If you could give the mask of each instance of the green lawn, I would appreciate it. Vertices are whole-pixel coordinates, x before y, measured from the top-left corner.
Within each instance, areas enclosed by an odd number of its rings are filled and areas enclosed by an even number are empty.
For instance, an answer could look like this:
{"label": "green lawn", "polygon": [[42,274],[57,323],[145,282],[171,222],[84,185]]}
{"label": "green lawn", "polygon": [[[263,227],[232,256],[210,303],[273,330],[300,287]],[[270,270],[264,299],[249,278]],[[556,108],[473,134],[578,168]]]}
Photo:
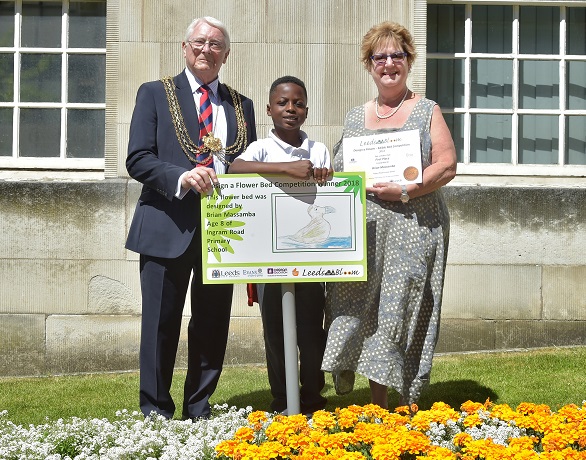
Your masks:
{"label": "green lawn", "polygon": [[[442,401],[457,409],[462,402],[469,400],[483,402],[488,398],[497,403],[507,403],[513,407],[524,401],[549,405],[554,410],[568,403],[582,404],[586,397],[586,375],[583,368],[586,358],[586,347],[544,349],[520,352],[444,355],[435,357],[431,384],[423,393],[419,406],[427,410],[434,401]],[[0,410],[8,410],[7,418],[17,424],[27,425],[74,416],[84,418],[113,418],[118,409],[138,410],[138,373],[111,373],[86,375],[32,378],[0,378]],[[259,410],[268,410],[271,399],[265,367],[226,367],[211,403],[242,407],[250,406]],[[327,411],[353,404],[363,405],[369,402],[368,381],[358,375],[354,392],[344,396],[336,396],[330,378],[327,374],[324,394],[328,399]],[[176,371],[172,392],[180,411],[184,371]],[[391,390],[390,405],[397,405],[397,394]]]}

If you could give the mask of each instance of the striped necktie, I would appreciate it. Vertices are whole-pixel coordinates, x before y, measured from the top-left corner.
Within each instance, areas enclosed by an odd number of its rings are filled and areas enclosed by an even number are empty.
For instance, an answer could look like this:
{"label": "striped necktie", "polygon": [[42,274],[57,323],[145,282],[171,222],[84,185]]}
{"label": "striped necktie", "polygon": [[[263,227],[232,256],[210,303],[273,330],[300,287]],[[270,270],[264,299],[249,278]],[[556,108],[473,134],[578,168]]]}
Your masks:
{"label": "striped necktie", "polygon": [[[199,123],[199,146],[203,146],[203,139],[208,133],[212,133],[213,127],[213,112],[209,94],[210,88],[206,85],[202,85],[198,90],[201,94],[200,98]],[[208,151],[197,155],[198,162],[197,166],[204,166],[211,167],[213,161],[213,157]]]}

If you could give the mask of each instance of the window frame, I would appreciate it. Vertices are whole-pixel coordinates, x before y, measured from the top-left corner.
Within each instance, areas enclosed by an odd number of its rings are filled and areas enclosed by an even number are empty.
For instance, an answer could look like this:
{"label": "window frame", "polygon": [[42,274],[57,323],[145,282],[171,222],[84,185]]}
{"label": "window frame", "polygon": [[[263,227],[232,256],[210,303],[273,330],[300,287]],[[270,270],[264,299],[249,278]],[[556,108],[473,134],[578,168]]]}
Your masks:
{"label": "window frame", "polygon": [[[426,5],[461,5],[465,6],[464,31],[464,51],[455,53],[427,53],[425,57],[426,61],[447,59],[464,61],[464,107],[460,108],[441,107],[443,113],[462,115],[464,143],[463,154],[463,162],[458,162],[458,174],[490,176],[551,176],[578,177],[586,175],[586,165],[565,164],[566,128],[566,116],[586,116],[586,110],[570,110],[566,108],[566,80],[567,62],[572,61],[585,62],[584,56],[565,54],[566,46],[566,31],[567,9],[574,7],[586,7],[586,1],[544,2],[504,1],[481,1],[429,0]],[[471,67],[472,59],[511,59],[513,63],[512,86],[513,84],[512,107],[504,109],[471,108]],[[512,116],[511,147],[511,163],[471,163],[471,132],[472,118],[473,114],[503,114]],[[560,9],[560,23],[559,38],[561,51],[557,54],[519,54],[519,9],[526,6],[552,6]],[[479,5],[511,6],[513,10],[512,38],[513,44],[512,52],[507,54],[479,53],[472,53],[472,7]],[[558,164],[519,164],[519,115],[553,115],[559,118],[558,139]],[[559,77],[559,107],[555,109],[519,109],[519,81],[520,61],[533,61],[558,61]]]}
{"label": "window frame", "polygon": [[[12,102],[0,102],[0,108],[9,108],[13,110],[12,142],[12,156],[0,156],[0,168],[16,170],[76,170],[103,171],[105,167],[106,141],[104,145],[104,155],[100,158],[66,158],[67,148],[67,115],[69,109],[78,109],[101,110],[106,111],[106,100],[102,103],[76,103],[66,102],[68,93],[68,55],[106,55],[106,48],[80,48],[68,47],[69,19],[69,10],[70,0],[60,0],[62,9],[61,14],[61,46],[48,48],[34,47],[25,47],[21,45],[21,31],[23,0],[9,0],[15,2],[14,25],[14,47],[0,47],[0,51],[4,53],[13,53],[14,79],[14,96]],[[60,138],[59,157],[19,157],[20,134],[20,110],[28,108],[43,108],[60,109]],[[21,58],[22,54],[52,54],[61,56],[61,97],[59,102],[20,102]],[[75,0],[77,4],[86,0]]]}

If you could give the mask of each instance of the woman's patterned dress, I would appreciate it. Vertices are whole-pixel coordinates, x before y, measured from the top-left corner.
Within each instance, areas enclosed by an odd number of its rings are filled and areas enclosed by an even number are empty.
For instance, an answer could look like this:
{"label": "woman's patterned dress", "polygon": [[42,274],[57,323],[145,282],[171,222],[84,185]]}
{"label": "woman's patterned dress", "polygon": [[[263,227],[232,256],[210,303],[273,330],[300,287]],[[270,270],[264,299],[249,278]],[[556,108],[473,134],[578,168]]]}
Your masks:
{"label": "woman's patterned dress", "polygon": [[[334,381],[341,387],[345,386],[343,379],[350,377],[348,392],[353,382],[353,373],[344,371],[354,371],[378,383],[395,389],[400,393],[402,405],[418,401],[423,386],[429,381],[433,355],[438,335],[449,233],[449,217],[441,189],[429,194],[411,199],[408,203],[383,201],[367,193],[367,246],[368,280],[364,282],[327,283],[326,320],[328,336],[322,369],[333,373]],[[408,130],[419,129],[423,168],[429,166],[431,148],[430,125],[434,102],[423,97],[416,104],[404,126],[400,129],[366,130],[364,106],[355,107],[346,116],[343,137],[353,137]],[[343,171],[343,150],[341,142],[334,158],[334,171]]]}

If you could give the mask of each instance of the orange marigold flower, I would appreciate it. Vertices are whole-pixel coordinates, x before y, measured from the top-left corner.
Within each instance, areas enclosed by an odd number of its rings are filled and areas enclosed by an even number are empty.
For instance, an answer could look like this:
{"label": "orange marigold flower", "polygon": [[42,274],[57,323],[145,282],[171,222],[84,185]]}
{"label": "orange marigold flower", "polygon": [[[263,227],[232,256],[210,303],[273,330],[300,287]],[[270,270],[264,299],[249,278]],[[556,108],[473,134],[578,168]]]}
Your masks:
{"label": "orange marigold flower", "polygon": [[525,402],[521,402],[517,407],[517,412],[528,415],[528,414],[539,413],[545,413],[549,414],[551,411],[550,407],[544,404],[539,405],[531,403]]}
{"label": "orange marigold flower", "polygon": [[558,433],[548,433],[543,437],[542,442],[542,446],[545,451],[561,451],[571,443],[570,435],[569,437],[567,434]]}
{"label": "orange marigold flower", "polygon": [[234,435],[235,439],[241,442],[246,441],[251,442],[254,438],[254,431],[252,428],[248,427],[241,427],[239,428],[238,428]]}
{"label": "orange marigold flower", "polygon": [[463,432],[456,434],[453,439],[454,445],[461,447],[465,446],[473,440],[472,436],[467,433]]}
{"label": "orange marigold flower", "polygon": [[399,406],[394,409],[395,412],[399,414],[410,415],[410,407],[407,405],[403,405],[405,406]]}
{"label": "orange marigold flower", "polygon": [[235,458],[234,454],[236,446],[240,444],[237,440],[224,440],[216,445],[215,450],[219,455],[223,455],[231,458]]}
{"label": "orange marigold flower", "polygon": [[475,413],[480,410],[485,410],[486,408],[484,404],[468,400],[468,401],[465,402],[460,406],[461,410],[469,414],[471,414]]}
{"label": "orange marigold flower", "polygon": [[408,431],[403,426],[392,428],[385,425],[360,422],[355,426],[354,435],[363,442],[369,444],[373,444],[379,442],[385,442],[392,431],[397,430]]}
{"label": "orange marigold flower", "polygon": [[417,412],[411,419],[412,426],[422,431],[429,429],[431,422],[446,424],[450,420],[456,421],[460,417],[459,413],[446,404],[441,402],[437,402],[432,405],[431,410]]}
{"label": "orange marigold flower", "polygon": [[253,426],[255,426],[259,424],[261,424],[268,421],[267,413],[263,411],[254,411],[249,414],[247,418],[249,424]]}

